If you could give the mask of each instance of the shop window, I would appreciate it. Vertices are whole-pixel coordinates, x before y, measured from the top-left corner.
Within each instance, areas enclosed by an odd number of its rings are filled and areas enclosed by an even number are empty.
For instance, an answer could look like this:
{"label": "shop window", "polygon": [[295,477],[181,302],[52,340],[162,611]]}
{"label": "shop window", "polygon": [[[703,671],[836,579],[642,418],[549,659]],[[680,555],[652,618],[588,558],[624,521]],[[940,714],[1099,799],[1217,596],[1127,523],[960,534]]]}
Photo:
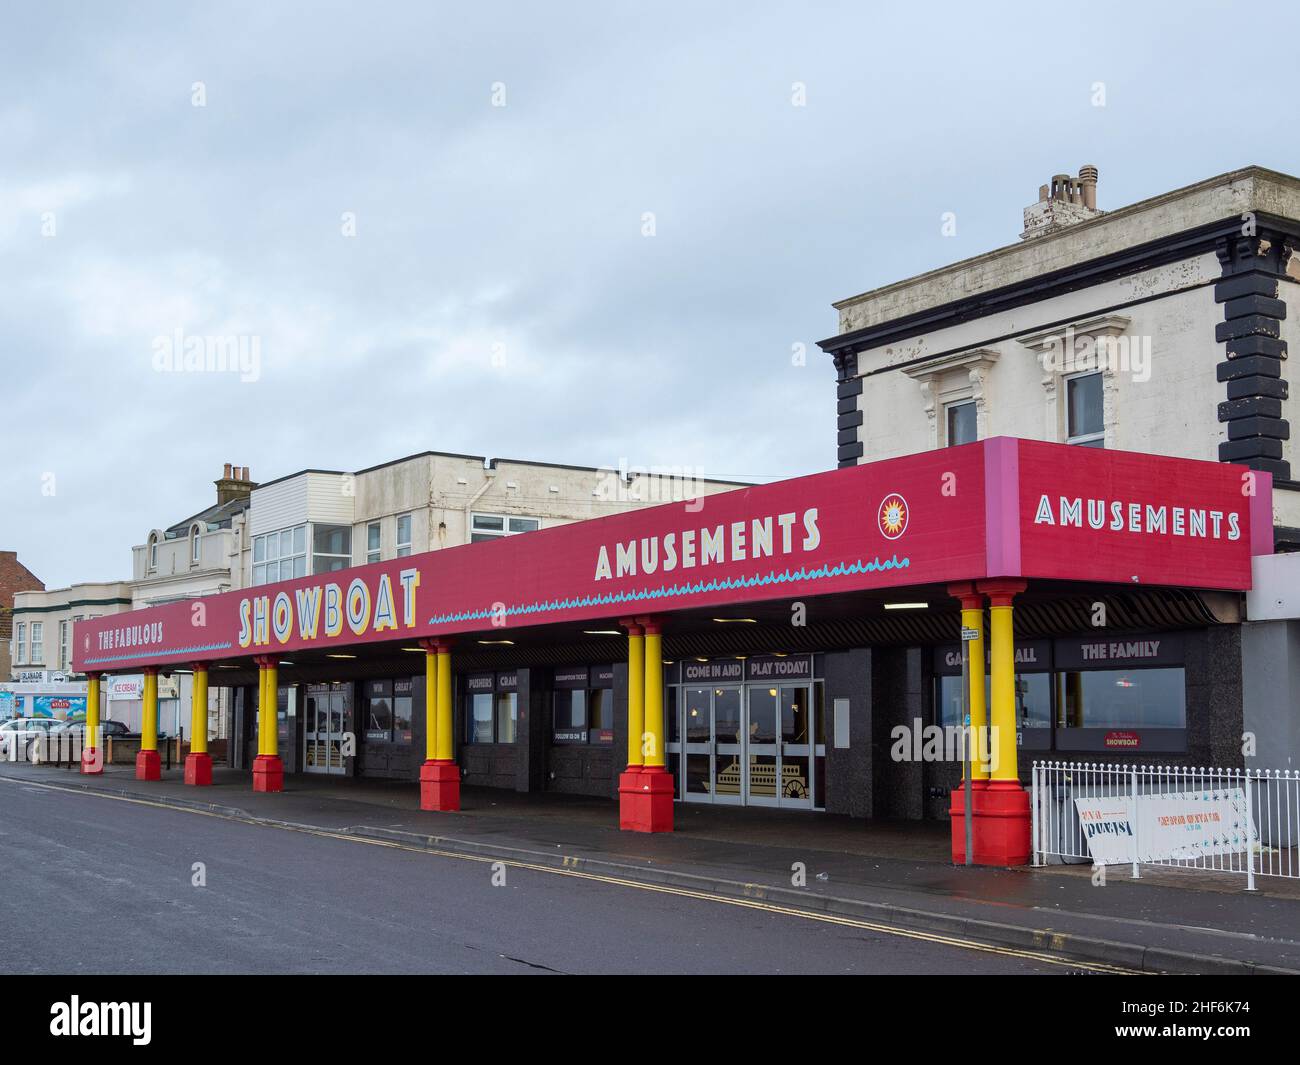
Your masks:
{"label": "shop window", "polygon": [[588,738],[587,727],[587,691],[583,689],[555,691],[554,696],[553,739],[555,743],[586,743]]}
{"label": "shop window", "polygon": [[1121,670],[1073,671],[1056,673],[1058,728],[1141,729],[1181,729],[1186,727],[1185,686],[1184,671],[1181,667]]}
{"label": "shop window", "polygon": [[312,524],[312,574],[320,574],[338,571],[350,567],[352,563],[352,527],[345,525]]}
{"label": "shop window", "polygon": [[1065,382],[1067,406],[1067,443],[1096,448],[1104,447],[1104,415],[1102,374],[1096,371],[1067,377]]}
{"label": "shop window", "polygon": [[472,517],[470,541],[474,543],[537,530],[540,526],[540,520],[535,518],[474,513]]}
{"label": "shop window", "polygon": [[381,558],[381,525],[378,521],[367,525],[367,550],[366,563],[380,562]]}
{"label": "shop window", "polygon": [[367,699],[366,703],[364,736],[367,741],[388,741],[392,739],[393,723],[393,690],[392,681],[370,681],[366,686]]}
{"label": "shop window", "polygon": [[[1051,673],[1017,673],[1015,677],[1016,720],[1018,729],[1046,729],[1051,727],[1052,717]],[[937,677],[936,716],[938,725],[958,727],[963,723],[962,704],[962,678],[958,676]],[[991,678],[985,674],[985,707],[991,708]]]}
{"label": "shop window", "polygon": [[396,524],[396,557],[402,557],[410,556],[412,548],[412,515],[408,513],[398,516]]}
{"label": "shop window", "polygon": [[367,682],[365,689],[366,700],[364,708],[364,738],[369,742],[390,742],[408,745],[412,741],[413,681],[409,678],[393,680],[379,680]]}
{"label": "shop window", "polygon": [[306,529],[306,524],[253,537],[253,585],[260,585],[307,576]]}
{"label": "shop window", "polygon": [[393,707],[393,743],[409,744],[412,742],[412,724],[414,709],[413,691],[414,687],[412,679],[394,680]]}
{"label": "shop window", "polygon": [[516,736],[517,714],[517,694],[513,692],[498,692],[495,697],[495,719],[494,724],[497,743],[514,743]]}
{"label": "shop window", "polygon": [[591,744],[605,745],[613,743],[613,711],[612,688],[578,688],[555,691],[553,699],[553,742],[559,744]]}
{"label": "shop window", "polygon": [[470,733],[469,743],[493,743],[495,734],[493,718],[494,710],[494,695],[490,692],[474,692],[469,695],[469,710],[468,717]]}

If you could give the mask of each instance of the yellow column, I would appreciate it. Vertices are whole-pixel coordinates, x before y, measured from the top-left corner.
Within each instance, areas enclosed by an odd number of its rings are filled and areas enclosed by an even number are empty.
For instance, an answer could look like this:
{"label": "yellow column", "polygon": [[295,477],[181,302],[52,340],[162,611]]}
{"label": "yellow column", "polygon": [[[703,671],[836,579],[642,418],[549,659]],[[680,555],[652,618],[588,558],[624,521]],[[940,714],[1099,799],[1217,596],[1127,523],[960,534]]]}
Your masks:
{"label": "yellow column", "polygon": [[438,729],[438,686],[439,670],[436,644],[425,643],[426,667],[425,702],[426,760],[431,763],[437,759]]}
{"label": "yellow column", "polygon": [[208,671],[206,665],[195,665],[192,680],[191,743],[190,752],[196,754],[207,754],[208,704]]}
{"label": "yellow column", "polygon": [[441,644],[437,653],[438,665],[437,747],[437,760],[443,762],[453,762],[454,756],[451,656],[448,644]]}
{"label": "yellow column", "polygon": [[143,701],[141,738],[141,751],[156,751],[158,735],[158,689],[156,669],[146,668],[143,679]]}
{"label": "yellow column", "polygon": [[990,605],[990,636],[991,722],[993,729],[993,751],[995,760],[992,775],[993,782],[1018,782],[1017,749],[1017,728],[1015,696],[1014,644],[1012,602],[1015,594],[1025,588],[1024,583],[1007,581],[982,584],[980,588],[988,593]]}
{"label": "yellow column", "polygon": [[100,740],[100,691],[101,687],[100,674],[91,672],[87,677],[87,704],[85,738],[84,747],[98,749]]}
{"label": "yellow column", "polygon": [[265,755],[265,742],[264,731],[262,727],[263,709],[267,701],[266,688],[267,671],[263,660],[259,658],[257,662],[258,668],[258,694],[256,708],[258,727],[258,741],[257,756]]}
{"label": "yellow column", "polygon": [[278,666],[274,658],[266,659],[265,676],[266,694],[259,712],[259,750],[261,754],[269,756],[278,756],[277,724]]}
{"label": "yellow column", "polygon": [[640,626],[628,625],[628,765],[630,769],[640,768],[644,763],[643,748],[645,725],[645,637]]}
{"label": "yellow column", "polygon": [[649,768],[665,768],[663,685],[662,636],[657,625],[652,623],[645,626],[644,645],[644,767]]}

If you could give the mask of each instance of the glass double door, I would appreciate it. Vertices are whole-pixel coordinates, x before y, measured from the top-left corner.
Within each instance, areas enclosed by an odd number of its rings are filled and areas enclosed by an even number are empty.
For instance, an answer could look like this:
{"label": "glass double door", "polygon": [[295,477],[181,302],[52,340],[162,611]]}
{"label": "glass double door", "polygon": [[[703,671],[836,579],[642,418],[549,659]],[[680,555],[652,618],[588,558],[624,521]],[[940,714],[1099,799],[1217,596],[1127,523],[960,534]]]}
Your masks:
{"label": "glass double door", "polygon": [[813,753],[812,739],[815,734],[811,688],[808,684],[699,687],[682,689],[681,725],[683,773],[682,792],[684,800],[739,805],[763,805],[811,809],[814,804],[811,768]]}
{"label": "glass double door", "polygon": [[341,684],[328,685],[314,685],[308,688],[304,721],[304,768],[307,772],[341,774],[346,772],[344,741],[349,728],[350,704],[348,686]]}

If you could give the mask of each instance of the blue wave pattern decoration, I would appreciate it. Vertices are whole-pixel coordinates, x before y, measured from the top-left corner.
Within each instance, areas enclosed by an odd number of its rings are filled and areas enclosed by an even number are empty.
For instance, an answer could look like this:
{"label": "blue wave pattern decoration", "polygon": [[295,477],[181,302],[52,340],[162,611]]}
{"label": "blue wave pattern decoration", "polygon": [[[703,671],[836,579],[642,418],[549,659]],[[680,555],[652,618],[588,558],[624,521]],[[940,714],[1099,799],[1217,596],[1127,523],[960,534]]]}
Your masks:
{"label": "blue wave pattern decoration", "polygon": [[167,656],[196,654],[230,649],[234,645],[229,641],[171,649],[155,648],[134,652],[88,658],[83,661],[88,665],[96,665],[137,660],[143,658],[155,658],[162,654]]}
{"label": "blue wave pattern decoration", "polygon": [[[877,557],[868,562],[839,563],[810,569],[802,567],[796,570],[772,571],[765,575],[740,578],[728,578],[660,586],[656,588],[537,602],[506,607],[505,616],[525,616],[585,607],[652,601],[723,590],[741,589],[827,579],[842,576],[906,569],[910,566],[910,558],[894,556],[884,561]],[[490,619],[501,615],[496,611],[486,609],[435,615],[428,620],[429,625]]]}

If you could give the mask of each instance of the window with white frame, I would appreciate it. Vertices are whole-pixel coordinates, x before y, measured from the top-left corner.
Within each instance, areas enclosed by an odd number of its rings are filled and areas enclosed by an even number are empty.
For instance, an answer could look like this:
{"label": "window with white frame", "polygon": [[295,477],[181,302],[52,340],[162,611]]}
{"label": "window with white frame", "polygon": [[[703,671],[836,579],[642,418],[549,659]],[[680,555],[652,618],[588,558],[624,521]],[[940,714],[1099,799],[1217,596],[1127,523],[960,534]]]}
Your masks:
{"label": "window with white frame", "polygon": [[978,439],[977,418],[977,406],[974,400],[948,403],[945,409],[946,446],[956,446],[974,442]]}
{"label": "window with white frame", "polygon": [[15,648],[14,657],[16,665],[23,665],[27,664],[26,636],[27,632],[27,624],[23,622],[15,624]]}
{"label": "window with white frame", "polygon": [[156,535],[151,535],[149,540],[148,551],[148,566],[151,571],[157,568],[157,557],[158,543]]}
{"label": "window with white frame", "polygon": [[540,528],[540,520],[535,518],[514,516],[473,513],[470,541],[474,543],[536,530]]}
{"label": "window with white frame", "polygon": [[307,575],[307,557],[306,546],[307,526],[303,524],[292,528],[255,536],[253,540],[253,585],[260,585]]}
{"label": "window with white frame", "polygon": [[312,574],[332,572],[348,568],[352,565],[352,527],[348,525],[336,525],[312,524]]}
{"label": "window with white frame", "polygon": [[397,516],[396,525],[396,557],[406,557],[411,554],[412,546],[412,515],[408,513]]}
{"label": "window with white frame", "polygon": [[1104,406],[1102,373],[1093,371],[1065,377],[1066,401],[1067,443],[1096,448],[1104,448]]}
{"label": "window with white frame", "polygon": [[367,525],[367,548],[366,563],[380,562],[382,556],[381,551],[381,522],[372,522]]}
{"label": "window with white frame", "polygon": [[59,641],[57,665],[57,669],[66,671],[69,667],[70,633],[72,622],[68,620],[61,620],[59,624]]}
{"label": "window with white frame", "polygon": [[196,525],[191,528],[191,564],[198,563],[200,558],[200,526]]}
{"label": "window with white frame", "polygon": [[31,622],[31,654],[30,665],[44,665],[43,622]]}

